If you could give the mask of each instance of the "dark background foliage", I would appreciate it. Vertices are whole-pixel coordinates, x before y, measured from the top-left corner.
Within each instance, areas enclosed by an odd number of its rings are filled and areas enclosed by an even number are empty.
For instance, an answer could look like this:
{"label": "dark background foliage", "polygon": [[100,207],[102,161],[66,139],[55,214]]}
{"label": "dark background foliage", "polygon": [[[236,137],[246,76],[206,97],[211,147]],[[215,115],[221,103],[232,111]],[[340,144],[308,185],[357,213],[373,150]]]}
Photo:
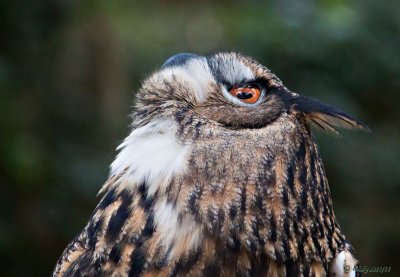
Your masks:
{"label": "dark background foliage", "polygon": [[207,54],[223,50],[234,50],[252,56],[272,69],[290,89],[335,105],[361,119],[371,127],[373,134],[343,131],[341,140],[317,131],[317,136],[329,178],[337,216],[348,238],[354,245],[362,266],[391,266],[391,276],[398,270],[398,252],[400,248],[400,143],[400,93],[400,3],[395,0],[340,0],[312,1],[278,0],[261,3],[257,1],[196,1],[144,1],[140,3],[129,1],[42,1],[0,1],[0,271],[1,276],[48,276],[65,246],[84,225],[97,201],[95,195],[108,175],[108,167],[115,154],[115,148],[128,133],[129,115],[140,80],[157,68],[172,54],[183,52]]}

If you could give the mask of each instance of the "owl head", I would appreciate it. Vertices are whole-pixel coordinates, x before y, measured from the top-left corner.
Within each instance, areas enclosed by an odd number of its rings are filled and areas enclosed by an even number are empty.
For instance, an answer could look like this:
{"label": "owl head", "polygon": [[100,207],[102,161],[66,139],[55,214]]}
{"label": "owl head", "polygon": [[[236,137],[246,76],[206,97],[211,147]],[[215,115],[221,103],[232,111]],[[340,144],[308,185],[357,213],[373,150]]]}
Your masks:
{"label": "owl head", "polygon": [[185,111],[193,111],[197,116],[210,123],[216,123],[225,128],[236,129],[246,128],[251,129],[262,128],[279,119],[282,115],[291,114],[302,118],[325,130],[337,133],[336,127],[355,128],[369,130],[366,125],[336,108],[311,98],[303,96],[288,90],[276,76],[266,67],[249,57],[236,53],[220,53],[209,56],[199,56],[194,54],[182,53],[171,57],[163,64],[162,68],[147,79],[138,95],[136,121],[133,126],[141,125],[148,122],[151,118],[172,115],[179,119],[185,115]]}

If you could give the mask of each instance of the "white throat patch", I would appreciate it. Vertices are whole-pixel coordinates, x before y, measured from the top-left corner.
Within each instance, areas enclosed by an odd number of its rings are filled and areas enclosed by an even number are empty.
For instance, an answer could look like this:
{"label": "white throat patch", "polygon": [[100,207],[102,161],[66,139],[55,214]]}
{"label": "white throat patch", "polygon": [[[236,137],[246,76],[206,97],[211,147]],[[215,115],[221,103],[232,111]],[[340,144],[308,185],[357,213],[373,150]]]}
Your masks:
{"label": "white throat patch", "polygon": [[165,188],[173,174],[184,171],[186,164],[186,156],[189,151],[189,146],[179,143],[175,136],[175,132],[176,128],[175,123],[170,120],[157,120],[144,126],[134,130],[117,149],[121,151],[120,152],[111,166],[111,173],[117,175],[127,169],[124,175],[129,181],[124,184],[139,184],[144,181],[148,186],[148,195],[151,196],[159,189]]}

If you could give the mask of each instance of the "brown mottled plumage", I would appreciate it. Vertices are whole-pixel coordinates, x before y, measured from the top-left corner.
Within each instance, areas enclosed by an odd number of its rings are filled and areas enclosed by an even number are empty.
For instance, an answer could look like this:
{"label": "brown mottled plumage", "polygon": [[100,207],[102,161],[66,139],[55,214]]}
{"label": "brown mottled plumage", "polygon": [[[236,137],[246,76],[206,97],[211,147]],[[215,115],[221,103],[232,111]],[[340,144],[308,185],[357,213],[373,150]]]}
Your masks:
{"label": "brown mottled plumage", "polygon": [[[354,276],[354,271],[345,271],[346,266],[353,267],[356,262],[335,217],[328,184],[316,143],[309,126],[310,121],[325,130],[336,131],[335,126],[366,129],[365,125],[333,107],[291,92],[284,87],[279,79],[266,68],[250,58],[234,53],[221,53],[206,58],[190,54],[180,54],[169,59],[162,68],[147,79],[138,93],[132,131],[120,148],[120,152],[112,165],[109,179],[101,190],[102,198],[85,228],[66,249],[57,264],[53,276],[326,276]],[[258,100],[246,93],[255,89],[262,94]],[[237,88],[245,94],[232,94]],[[254,99],[255,103],[245,102]]]}

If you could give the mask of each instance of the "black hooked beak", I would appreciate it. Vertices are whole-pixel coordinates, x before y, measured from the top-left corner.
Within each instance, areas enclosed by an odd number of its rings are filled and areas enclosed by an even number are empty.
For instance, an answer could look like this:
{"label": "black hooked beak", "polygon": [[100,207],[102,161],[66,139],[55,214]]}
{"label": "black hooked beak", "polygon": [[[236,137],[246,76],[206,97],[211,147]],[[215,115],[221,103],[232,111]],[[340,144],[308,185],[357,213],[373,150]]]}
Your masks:
{"label": "black hooked beak", "polygon": [[368,132],[372,132],[369,127],[359,120],[351,116],[337,108],[327,104],[321,102],[315,99],[308,97],[292,93],[290,109],[295,112],[300,112],[306,117],[308,121],[321,128],[328,131],[338,134],[336,127],[339,127],[349,129],[360,129]]}

